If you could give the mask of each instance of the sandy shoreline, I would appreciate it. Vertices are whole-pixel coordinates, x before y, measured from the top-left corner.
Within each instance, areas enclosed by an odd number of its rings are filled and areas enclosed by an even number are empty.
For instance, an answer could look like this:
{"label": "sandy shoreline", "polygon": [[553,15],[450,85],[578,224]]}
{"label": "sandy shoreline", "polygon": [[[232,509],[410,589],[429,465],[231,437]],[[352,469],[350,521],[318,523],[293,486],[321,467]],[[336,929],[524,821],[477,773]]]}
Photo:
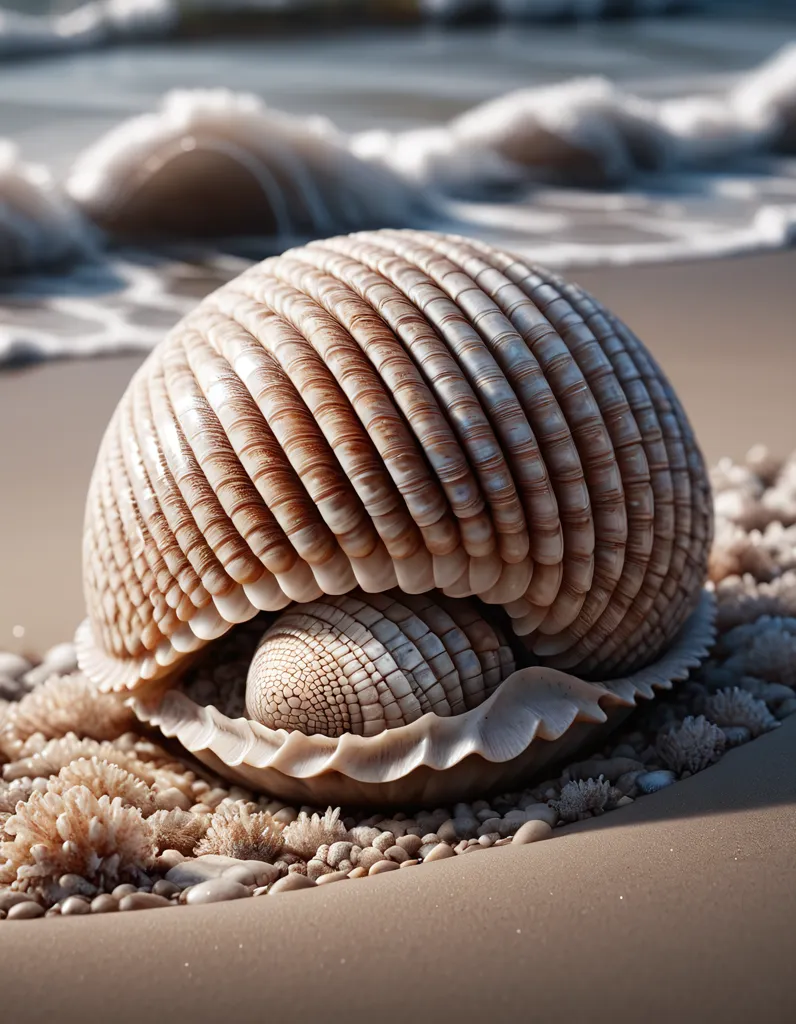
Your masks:
{"label": "sandy shoreline", "polygon": [[[466,857],[416,873],[411,871],[279,899],[183,908],[178,912],[4,923],[0,928],[0,1007],[8,1022],[192,1019],[346,1021],[378,1015],[378,1020],[606,1020],[790,1021],[796,1017],[796,994],[791,981],[796,892],[796,716],[772,734],[728,754],[716,767],[610,815],[559,831],[547,843],[489,852],[489,859]],[[758,440],[783,453],[793,448],[796,423],[793,407],[796,252],[711,263],[579,272],[571,274],[631,324],[674,380],[710,462],[724,454],[738,456]],[[102,430],[139,357],[55,364],[0,374],[0,478],[4,481],[0,551],[5,576],[0,595],[0,648],[39,650],[68,636],[80,616],[80,527],[85,489]],[[14,638],[13,626],[24,625],[25,636]]]}

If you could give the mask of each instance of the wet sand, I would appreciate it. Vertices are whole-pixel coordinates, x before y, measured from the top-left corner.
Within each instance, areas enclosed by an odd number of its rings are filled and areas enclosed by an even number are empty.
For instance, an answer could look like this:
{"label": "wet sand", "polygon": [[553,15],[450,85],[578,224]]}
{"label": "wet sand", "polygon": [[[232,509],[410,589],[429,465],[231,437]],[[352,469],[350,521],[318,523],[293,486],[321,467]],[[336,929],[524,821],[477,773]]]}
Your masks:
{"label": "wet sand", "polygon": [[[17,1024],[38,1021],[259,1021],[602,1020],[789,1021],[796,1019],[792,967],[796,882],[796,717],[775,732],[727,755],[717,767],[602,818],[561,830],[545,844],[514,848],[306,893],[175,911],[1,924],[0,929],[0,1000],[2,1019]],[[784,453],[794,447],[796,252],[715,263],[582,272],[572,275],[625,318],[663,364],[680,392],[709,459],[741,454],[756,440]],[[2,490],[0,646],[39,649],[69,635],[80,615],[79,537],[83,498],[101,431],[139,358],[48,365],[0,374],[0,475]],[[26,635],[14,639],[13,626],[24,624]]]}
{"label": "wet sand", "polygon": [[[628,322],[653,353],[676,386],[710,463],[723,455],[740,456],[758,440],[784,454],[796,446],[796,413],[793,402],[796,373],[796,251],[713,262],[577,271],[570,274]],[[71,635],[81,616],[80,541],[84,496],[103,429],[141,356],[48,364],[0,374],[0,468],[2,521],[0,555],[4,581],[0,591],[0,649],[39,651]]]}

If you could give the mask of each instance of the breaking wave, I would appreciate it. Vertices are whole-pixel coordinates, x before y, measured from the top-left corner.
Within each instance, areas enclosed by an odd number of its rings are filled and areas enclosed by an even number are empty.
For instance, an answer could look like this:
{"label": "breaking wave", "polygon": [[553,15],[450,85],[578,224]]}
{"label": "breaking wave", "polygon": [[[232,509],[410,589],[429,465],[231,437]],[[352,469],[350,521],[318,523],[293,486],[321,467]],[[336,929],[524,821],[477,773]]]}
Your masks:
{"label": "breaking wave", "polygon": [[[211,283],[223,283],[228,267],[219,252],[257,259],[312,237],[384,226],[428,227],[478,235],[553,266],[612,264],[711,256],[781,247],[796,240],[796,46],[791,44],[758,69],[738,77],[719,92],[655,99],[636,96],[601,78],[589,77],[551,86],[520,90],[480,105],[439,126],[402,132],[372,131],[347,135],[321,117],[300,118],[273,110],[252,95],[222,91],[169,92],[157,110],[122,122],[83,153],[60,184],[41,169],[25,164],[10,145],[0,146],[0,275],[18,274],[7,289],[10,322],[0,328],[0,359],[146,347],[200,295],[161,294],[149,278],[165,266],[212,265]],[[75,330],[56,337],[26,307],[26,295],[78,322],[92,321],[91,308],[113,310],[113,329]],[[203,241],[192,256],[154,256],[156,245]],[[158,298],[147,325],[131,310],[143,291]],[[120,255],[120,246],[136,245],[139,256]],[[58,286],[45,270],[59,266]]]}

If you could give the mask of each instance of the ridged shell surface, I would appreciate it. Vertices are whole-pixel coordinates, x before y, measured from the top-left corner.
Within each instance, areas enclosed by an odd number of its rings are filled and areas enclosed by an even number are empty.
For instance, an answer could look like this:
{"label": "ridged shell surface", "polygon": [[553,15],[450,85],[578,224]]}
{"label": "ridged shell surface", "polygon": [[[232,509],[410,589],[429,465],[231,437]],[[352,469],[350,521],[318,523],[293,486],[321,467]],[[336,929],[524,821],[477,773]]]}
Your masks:
{"label": "ridged shell surface", "polygon": [[[707,474],[687,418],[662,372],[632,331],[583,290],[513,256],[468,239],[412,231],[383,231],[322,240],[265,261],[208,297],[163,340],[135,375],[105,434],[90,487],[84,533],[84,579],[89,620],[80,635],[81,664],[105,688],[123,689],[172,674],[198,649],[261,610],[275,612],[297,601],[351,616],[350,591],[391,595],[417,617],[422,595],[434,590],[452,598],[472,596],[503,609],[536,663],[596,680],[624,677],[659,658],[696,606],[705,574],[712,519]],[[289,651],[290,609],[265,642]]]}

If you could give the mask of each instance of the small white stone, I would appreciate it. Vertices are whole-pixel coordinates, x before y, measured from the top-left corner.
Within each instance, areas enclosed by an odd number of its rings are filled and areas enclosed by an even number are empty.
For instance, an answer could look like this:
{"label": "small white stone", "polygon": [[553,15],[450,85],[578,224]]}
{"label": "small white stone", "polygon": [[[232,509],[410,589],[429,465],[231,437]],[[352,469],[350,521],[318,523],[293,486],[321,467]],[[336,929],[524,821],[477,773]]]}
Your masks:
{"label": "small white stone", "polygon": [[641,793],[647,794],[651,794],[672,784],[677,780],[674,772],[667,770],[657,770],[655,771],[647,772],[637,777],[636,782],[636,786]]}

